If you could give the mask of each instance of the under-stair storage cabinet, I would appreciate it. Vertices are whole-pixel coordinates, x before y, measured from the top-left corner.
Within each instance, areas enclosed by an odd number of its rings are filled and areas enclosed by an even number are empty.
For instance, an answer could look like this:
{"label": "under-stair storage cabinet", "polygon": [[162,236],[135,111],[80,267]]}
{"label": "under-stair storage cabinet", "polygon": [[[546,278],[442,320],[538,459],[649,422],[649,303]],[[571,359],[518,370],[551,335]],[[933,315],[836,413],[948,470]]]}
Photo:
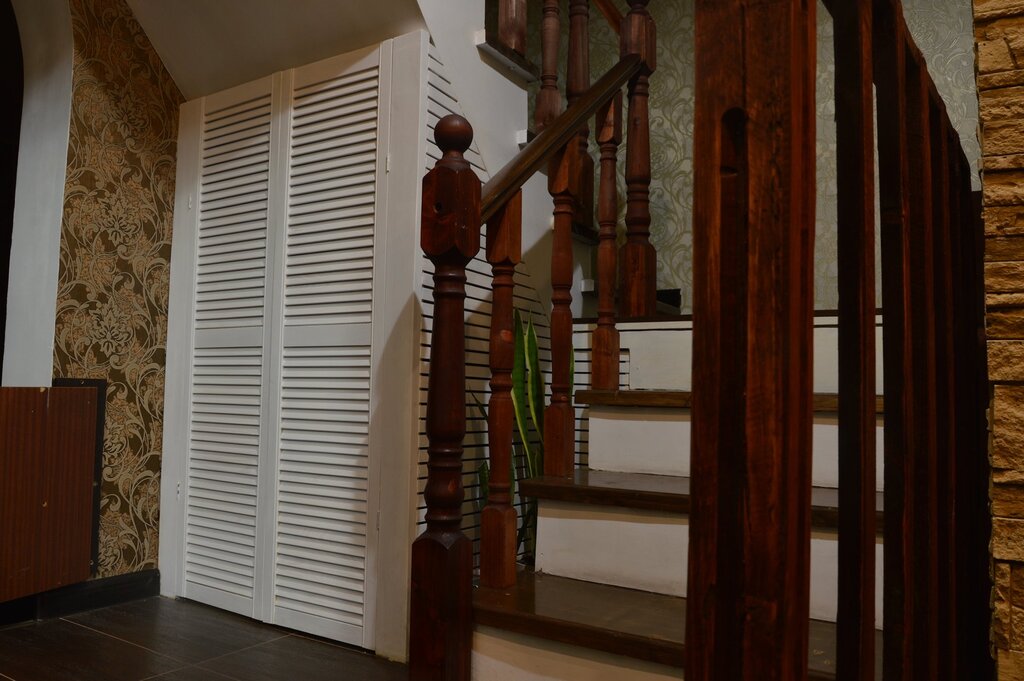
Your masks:
{"label": "under-stair storage cabinet", "polygon": [[[374,649],[377,594],[407,585],[407,568],[389,547],[411,543],[416,371],[415,256],[419,183],[423,145],[426,37],[418,33],[268,77],[186,103],[182,109],[172,270],[161,547],[162,591],[291,628]],[[405,130],[412,144],[398,144],[391,136]],[[399,510],[382,514],[382,494]]]}
{"label": "under-stair storage cabinet", "polygon": [[94,488],[97,458],[97,391],[91,388],[70,388],[0,387],[0,603],[84,581],[90,578],[95,515]]}

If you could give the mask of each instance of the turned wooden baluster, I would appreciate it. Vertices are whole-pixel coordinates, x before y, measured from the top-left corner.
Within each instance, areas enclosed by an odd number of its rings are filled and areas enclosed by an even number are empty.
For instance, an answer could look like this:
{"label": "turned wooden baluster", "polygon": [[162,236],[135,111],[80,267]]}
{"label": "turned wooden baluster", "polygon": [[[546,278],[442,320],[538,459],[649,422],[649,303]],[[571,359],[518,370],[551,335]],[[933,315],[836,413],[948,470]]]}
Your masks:
{"label": "turned wooden baluster", "polygon": [[499,40],[506,46],[520,55],[525,56],[526,52],[527,6],[526,0],[499,0],[498,11],[498,24]]}
{"label": "turned wooden baluster", "polygon": [[558,87],[558,56],[560,36],[559,0],[544,0],[541,28],[541,46],[542,50],[541,71],[541,85],[537,98],[535,112],[535,130],[539,134],[548,123],[558,116],[561,111],[561,97]]}
{"label": "turned wooden baluster", "polygon": [[428,477],[424,495],[426,506],[426,528],[412,546],[410,666],[410,678],[414,681],[469,681],[472,643],[471,597],[472,583],[472,543],[461,530],[463,493],[462,478],[463,439],[465,434],[465,344],[464,335],[465,267],[480,248],[480,182],[463,155],[472,142],[472,127],[460,116],[448,115],[435,126],[435,141],[444,154],[423,180],[421,242],[424,253],[434,265],[434,311],[426,422],[428,445]]}
{"label": "turned wooden baluster", "polygon": [[545,446],[544,473],[550,476],[569,476],[573,473],[575,440],[573,407],[570,392],[570,354],[572,350],[572,314],[570,309],[573,262],[572,243],[572,222],[578,194],[581,152],[578,144],[573,139],[552,161],[549,168],[549,190],[554,200],[554,228],[551,269],[552,283],[551,340],[551,401],[545,412],[544,439]]}
{"label": "turned wooden baluster", "polygon": [[512,505],[511,492],[512,438],[514,412],[511,395],[515,340],[514,318],[513,301],[515,267],[521,259],[522,195],[520,191],[487,222],[486,241],[487,260],[493,267],[493,295],[490,342],[491,393],[488,410],[488,437],[490,456],[490,472],[487,503],[481,514],[481,537],[480,582],[483,587],[508,588],[516,583],[515,551],[516,547],[516,511]]}
{"label": "turned wooden baluster", "polygon": [[[589,8],[590,0],[569,0],[569,25],[568,58],[566,80],[566,91],[568,106],[572,105],[586,92],[590,85],[589,42]],[[579,131],[578,142],[581,151],[580,160],[580,174],[575,216],[574,221],[580,233],[593,234],[594,163],[588,150],[589,130],[585,124]]]}
{"label": "turned wooden baluster", "polygon": [[599,390],[613,390],[619,388],[619,334],[615,326],[615,301],[617,258],[616,236],[618,211],[616,167],[617,153],[621,138],[622,96],[620,92],[597,113],[597,140],[600,147],[600,179],[598,205],[598,219],[600,226],[598,252],[598,321],[593,337],[592,388]]}
{"label": "turned wooden baluster", "polygon": [[637,54],[643,59],[643,66],[639,74],[630,81],[627,126],[627,146],[625,175],[627,199],[626,219],[626,240],[620,259],[620,314],[626,317],[650,316],[656,313],[656,252],[650,241],[651,218],[649,204],[651,168],[649,108],[649,77],[656,69],[656,31],[654,22],[647,10],[648,0],[630,0],[631,9],[623,21],[621,32],[621,52],[623,56]]}

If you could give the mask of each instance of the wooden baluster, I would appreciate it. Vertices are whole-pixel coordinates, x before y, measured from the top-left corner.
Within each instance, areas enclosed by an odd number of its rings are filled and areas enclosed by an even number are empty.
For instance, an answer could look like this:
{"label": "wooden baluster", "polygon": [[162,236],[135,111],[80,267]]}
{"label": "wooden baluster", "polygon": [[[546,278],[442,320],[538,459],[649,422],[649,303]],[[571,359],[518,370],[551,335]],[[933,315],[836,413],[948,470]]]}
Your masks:
{"label": "wooden baluster", "polygon": [[951,279],[952,260],[950,231],[950,176],[948,158],[949,152],[947,132],[949,126],[944,105],[932,80],[928,75],[932,174],[932,184],[934,264],[934,318],[936,397],[936,514],[934,520],[938,537],[936,549],[938,574],[937,624],[938,630],[937,660],[939,681],[952,681],[956,676],[956,641],[955,618],[957,599],[954,576],[956,566],[954,517],[956,486],[954,467],[956,435],[955,382],[953,348],[954,333],[952,311],[953,283]]}
{"label": "wooden baluster", "polygon": [[742,0],[696,0],[696,101],[694,137],[694,319],[692,472],[685,678],[689,681],[756,679],[767,681],[806,681],[807,663],[810,562],[811,372],[813,302],[815,4],[798,1],[753,3]]}
{"label": "wooden baluster", "polygon": [[916,450],[911,439],[911,427],[922,396],[913,379],[913,363],[919,360],[912,341],[910,318],[911,311],[910,258],[915,245],[910,240],[909,215],[910,152],[909,154],[905,30],[902,17],[888,0],[874,0],[873,63],[877,92],[882,262],[884,398],[884,517],[883,678],[887,681],[911,681],[918,679],[912,654],[924,623],[915,620],[916,578],[912,559],[916,528],[912,512],[915,505],[914,477]]}
{"label": "wooden baluster", "polygon": [[[908,46],[907,66],[908,154],[915,171],[910,176],[909,190],[910,266],[910,326],[911,342],[917,356],[912,368],[914,388],[918,393],[919,406],[911,423],[911,441],[915,449],[914,474],[915,495],[912,515],[915,528],[912,559],[915,591],[914,617],[920,628],[914,643],[915,679],[938,679],[939,616],[938,559],[938,518],[936,436],[936,362],[934,291],[934,253],[932,159],[933,150],[929,138],[930,125],[929,82],[924,59],[911,42]],[[910,41],[909,31],[903,39]]]}
{"label": "wooden baluster", "polygon": [[618,218],[616,165],[618,148],[621,141],[622,94],[618,93],[597,114],[597,140],[600,147],[600,179],[598,205],[598,218],[600,226],[598,252],[598,321],[593,336],[592,388],[600,390],[613,390],[619,388],[619,356],[620,352],[619,333],[615,326],[615,300],[617,260],[617,222]]}
{"label": "wooden baluster", "polygon": [[577,190],[580,173],[580,150],[575,140],[571,140],[560,154],[553,159],[549,168],[549,190],[554,202],[554,220],[551,271],[552,290],[551,335],[551,401],[545,412],[544,437],[544,475],[565,477],[572,475],[574,467],[575,436],[572,397],[569,392],[571,382],[570,357],[572,350],[572,314],[570,309],[573,266],[572,239],[572,222],[578,194]]}
{"label": "wooden baluster", "polygon": [[513,296],[515,266],[521,261],[522,195],[521,191],[488,221],[486,241],[487,259],[492,266],[493,278],[493,295],[490,342],[491,393],[488,410],[488,437],[490,460],[487,504],[481,514],[480,582],[485,587],[504,588],[516,584],[516,511],[512,505],[511,492],[512,438],[514,413],[511,395],[514,352],[514,334],[522,331],[514,328]]}
{"label": "wooden baluster", "polygon": [[501,43],[522,56],[526,56],[527,18],[527,0],[499,0],[498,7],[498,36]]}
{"label": "wooden baluster", "polygon": [[427,403],[428,477],[424,495],[426,506],[426,529],[412,545],[412,560],[409,670],[412,681],[469,681],[472,640],[472,542],[461,530],[463,493],[462,462],[466,404],[464,314],[466,266],[480,248],[480,182],[463,155],[472,142],[472,127],[461,116],[449,115],[440,120],[435,127],[435,141],[444,154],[423,180],[421,242],[424,253],[434,265],[434,307]]}
{"label": "wooden baluster", "polygon": [[871,31],[872,9],[870,2],[836,2],[832,21],[845,29],[835,32],[835,100],[837,133],[839,273],[839,555],[836,674],[839,681],[873,681],[875,663],[875,542],[876,486],[875,289],[874,188],[875,184]]}
{"label": "wooden baluster", "polygon": [[626,137],[627,143],[625,177],[627,200],[626,217],[626,240],[620,259],[620,282],[619,311],[623,317],[649,316],[656,314],[656,252],[650,241],[650,229],[651,219],[649,201],[651,177],[650,129],[649,114],[649,77],[656,69],[656,31],[654,21],[647,10],[648,0],[630,0],[631,9],[624,19],[621,32],[621,55],[638,54],[643,60],[643,68],[630,82]]}
{"label": "wooden baluster", "polygon": [[535,131],[539,134],[549,122],[556,118],[561,111],[562,102],[558,84],[558,66],[560,35],[559,0],[544,0],[541,28],[541,47],[542,51],[541,68],[541,86],[537,96],[535,111]]}
{"label": "wooden baluster", "polygon": [[[566,85],[567,103],[571,106],[590,86],[589,42],[589,10],[590,0],[569,0],[569,31]],[[593,234],[594,164],[588,149],[589,129],[585,124],[580,130],[578,140],[581,152],[580,159],[580,174],[574,220],[577,230],[584,234]]]}

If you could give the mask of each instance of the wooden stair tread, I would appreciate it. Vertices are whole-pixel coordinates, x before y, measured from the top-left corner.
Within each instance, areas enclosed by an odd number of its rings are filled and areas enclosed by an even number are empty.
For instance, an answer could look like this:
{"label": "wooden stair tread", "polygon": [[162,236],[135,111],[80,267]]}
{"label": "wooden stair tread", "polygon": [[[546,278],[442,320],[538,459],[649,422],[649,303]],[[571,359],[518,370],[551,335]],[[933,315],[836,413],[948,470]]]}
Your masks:
{"label": "wooden stair tread", "polygon": [[[685,477],[602,471],[582,467],[575,470],[573,477],[559,477],[545,476],[524,480],[519,483],[522,495],[548,500],[620,507],[685,515],[691,511],[690,479]],[[835,531],[838,527],[838,489],[815,487],[812,491],[812,528],[816,530]],[[883,531],[883,495],[880,491],[876,496],[876,529],[879,534]]]}
{"label": "wooden stair tread", "polygon": [[[517,585],[506,589],[494,589],[477,586],[474,590],[473,603],[475,623],[521,634],[682,668],[685,658],[685,619],[686,599],[545,574],[524,570],[519,573]],[[835,623],[811,620],[809,624],[808,668],[811,681],[830,681],[835,678]],[[881,631],[876,633],[876,652],[879,670],[881,661]]]}
{"label": "wooden stair tread", "polygon": [[[575,403],[580,405],[687,409],[691,407],[692,395],[691,391],[675,390],[577,390],[574,396]],[[815,393],[813,397],[813,411],[819,414],[833,414],[838,412],[838,393]],[[879,395],[876,399],[876,415],[881,416],[884,412],[883,398]]]}
{"label": "wooden stair tread", "polygon": [[573,579],[522,571],[516,586],[508,589],[475,588],[473,602],[476,623],[546,639],[679,667],[684,664],[685,599]]}

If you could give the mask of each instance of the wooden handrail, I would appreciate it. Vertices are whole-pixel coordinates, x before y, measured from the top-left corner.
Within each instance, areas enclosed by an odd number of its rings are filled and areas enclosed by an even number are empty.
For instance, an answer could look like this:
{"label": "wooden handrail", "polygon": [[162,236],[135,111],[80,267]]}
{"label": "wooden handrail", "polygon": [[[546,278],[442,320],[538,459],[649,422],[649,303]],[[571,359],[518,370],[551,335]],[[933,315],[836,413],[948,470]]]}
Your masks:
{"label": "wooden handrail", "polygon": [[481,218],[484,223],[503,205],[516,194],[527,180],[572,139],[576,133],[598,109],[620,90],[641,69],[641,58],[637,55],[630,55],[623,58],[595,83],[571,106],[552,122],[518,154],[486,183],[482,189]]}
{"label": "wooden handrail", "polygon": [[593,0],[596,7],[606,19],[613,30],[619,35],[623,19],[623,15],[615,5],[613,0]]}

